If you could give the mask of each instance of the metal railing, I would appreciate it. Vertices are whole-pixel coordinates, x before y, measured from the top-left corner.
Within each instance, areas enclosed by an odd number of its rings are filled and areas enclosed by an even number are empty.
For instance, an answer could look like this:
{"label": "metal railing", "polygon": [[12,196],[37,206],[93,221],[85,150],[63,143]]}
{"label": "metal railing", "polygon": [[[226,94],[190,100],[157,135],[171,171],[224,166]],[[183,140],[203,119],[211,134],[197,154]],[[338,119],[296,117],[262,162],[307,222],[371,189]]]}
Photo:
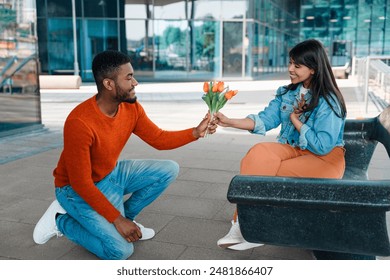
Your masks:
{"label": "metal railing", "polygon": [[361,89],[364,94],[365,110],[367,114],[369,97],[373,103],[381,110],[389,106],[390,98],[390,56],[366,56],[368,57],[359,58],[355,57],[353,58],[351,75],[356,78],[358,85]]}

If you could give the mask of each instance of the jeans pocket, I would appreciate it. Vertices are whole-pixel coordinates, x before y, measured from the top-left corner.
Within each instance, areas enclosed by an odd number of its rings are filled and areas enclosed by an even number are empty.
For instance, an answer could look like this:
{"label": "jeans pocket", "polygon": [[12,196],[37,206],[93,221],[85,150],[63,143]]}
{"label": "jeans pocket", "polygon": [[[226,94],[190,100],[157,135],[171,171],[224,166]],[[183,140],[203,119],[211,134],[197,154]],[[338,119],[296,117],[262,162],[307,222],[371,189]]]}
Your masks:
{"label": "jeans pocket", "polygon": [[65,198],[69,201],[73,201],[78,197],[79,197],[78,195],[73,189],[70,185],[65,185],[67,186],[60,187],[56,187],[56,193],[57,199],[60,195],[60,197]]}

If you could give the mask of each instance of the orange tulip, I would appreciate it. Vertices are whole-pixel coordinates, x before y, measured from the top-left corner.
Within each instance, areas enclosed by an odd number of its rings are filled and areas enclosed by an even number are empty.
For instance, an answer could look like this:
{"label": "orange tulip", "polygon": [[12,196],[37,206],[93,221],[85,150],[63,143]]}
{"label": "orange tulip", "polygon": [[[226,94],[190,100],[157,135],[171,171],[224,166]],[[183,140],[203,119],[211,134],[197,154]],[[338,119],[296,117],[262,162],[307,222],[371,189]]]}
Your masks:
{"label": "orange tulip", "polygon": [[238,90],[231,90],[226,93],[225,92],[225,97],[228,101],[229,100],[238,93]]}
{"label": "orange tulip", "polygon": [[207,93],[209,92],[209,83],[208,82],[204,82],[203,89],[204,92]]}
{"label": "orange tulip", "polygon": [[216,82],[213,82],[212,91],[213,92],[217,92],[218,90],[218,82],[214,81]]}
{"label": "orange tulip", "polygon": [[224,89],[224,83],[225,82],[221,81],[220,82],[219,81],[217,85],[218,91],[218,92],[222,92]]}

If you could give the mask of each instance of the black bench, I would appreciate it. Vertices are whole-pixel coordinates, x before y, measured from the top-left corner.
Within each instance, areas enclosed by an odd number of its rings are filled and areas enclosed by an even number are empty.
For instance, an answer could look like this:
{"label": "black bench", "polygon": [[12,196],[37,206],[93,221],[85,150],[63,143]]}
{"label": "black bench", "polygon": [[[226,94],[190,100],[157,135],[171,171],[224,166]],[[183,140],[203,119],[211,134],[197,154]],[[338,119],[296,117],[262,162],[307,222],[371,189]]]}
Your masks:
{"label": "black bench", "polygon": [[389,232],[390,226],[390,194],[390,180],[369,180],[367,170],[378,141],[382,143],[390,157],[390,107],[387,107],[378,117],[360,120],[347,120],[344,135],[346,154],[346,169],[343,179],[326,179],[256,176],[237,175],[231,180],[227,196],[230,202],[237,204],[238,216],[241,230],[244,237],[247,241],[274,245],[299,247],[313,250],[315,256],[319,259],[375,259],[375,256],[390,256]]}

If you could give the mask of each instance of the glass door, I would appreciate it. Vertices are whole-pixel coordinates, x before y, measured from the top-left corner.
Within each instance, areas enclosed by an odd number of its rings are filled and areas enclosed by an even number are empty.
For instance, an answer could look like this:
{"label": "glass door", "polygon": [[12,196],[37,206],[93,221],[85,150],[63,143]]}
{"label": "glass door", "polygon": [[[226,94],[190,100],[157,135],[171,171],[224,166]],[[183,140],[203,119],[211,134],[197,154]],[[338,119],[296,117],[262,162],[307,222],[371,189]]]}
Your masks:
{"label": "glass door", "polygon": [[244,68],[243,61],[243,22],[229,22],[225,21],[223,24],[222,55],[223,59],[222,72],[223,77],[242,77]]}

